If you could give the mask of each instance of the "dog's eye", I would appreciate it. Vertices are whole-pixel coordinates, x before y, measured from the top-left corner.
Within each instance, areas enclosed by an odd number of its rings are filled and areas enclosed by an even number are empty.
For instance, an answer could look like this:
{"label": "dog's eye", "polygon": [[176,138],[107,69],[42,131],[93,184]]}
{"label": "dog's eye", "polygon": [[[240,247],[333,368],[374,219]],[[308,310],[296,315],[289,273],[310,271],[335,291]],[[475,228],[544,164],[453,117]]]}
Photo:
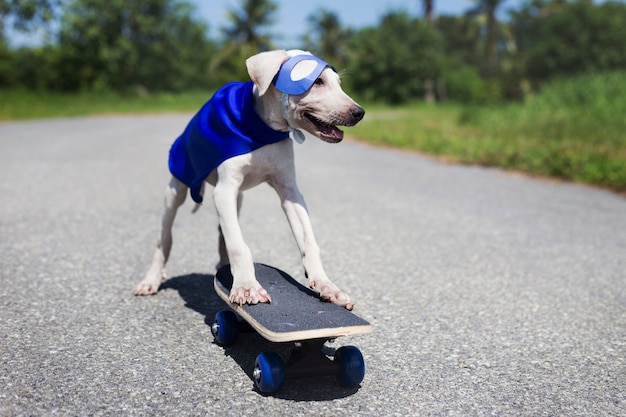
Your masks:
{"label": "dog's eye", "polygon": [[322,78],[317,78],[314,83],[314,84],[318,85],[322,85],[324,84],[324,80],[323,82]]}

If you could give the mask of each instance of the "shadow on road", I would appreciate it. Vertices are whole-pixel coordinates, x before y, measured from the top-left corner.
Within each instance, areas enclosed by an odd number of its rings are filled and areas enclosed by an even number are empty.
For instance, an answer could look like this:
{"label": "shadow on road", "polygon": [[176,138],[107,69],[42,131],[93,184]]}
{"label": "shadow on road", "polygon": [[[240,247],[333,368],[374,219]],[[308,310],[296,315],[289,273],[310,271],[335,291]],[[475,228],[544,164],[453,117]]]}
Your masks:
{"label": "shadow on road", "polygon": [[205,316],[205,322],[210,325],[213,321],[216,312],[224,308],[224,304],[214,291],[213,286],[214,275],[208,274],[194,273],[171,278],[161,284],[159,291],[170,289],[176,290],[185,303],[185,306]]}
{"label": "shadow on road", "polygon": [[[213,324],[216,312],[228,308],[225,304],[216,294],[213,287],[214,275],[208,274],[193,273],[168,279],[160,286],[159,291],[170,289],[177,291],[187,307],[203,315],[205,323],[209,326]],[[334,377],[321,377],[317,378],[295,379],[286,380],[283,390],[273,397],[295,401],[327,401],[347,397],[357,392],[359,388],[346,388],[339,385]],[[237,363],[250,379],[253,386],[253,378],[252,374],[256,357],[259,353],[271,351],[278,353],[285,359],[289,354],[292,344],[281,344],[269,342],[252,330],[245,333],[240,334],[236,344],[224,348],[224,354],[232,358]],[[331,356],[334,352],[332,348],[327,348],[326,353]]]}

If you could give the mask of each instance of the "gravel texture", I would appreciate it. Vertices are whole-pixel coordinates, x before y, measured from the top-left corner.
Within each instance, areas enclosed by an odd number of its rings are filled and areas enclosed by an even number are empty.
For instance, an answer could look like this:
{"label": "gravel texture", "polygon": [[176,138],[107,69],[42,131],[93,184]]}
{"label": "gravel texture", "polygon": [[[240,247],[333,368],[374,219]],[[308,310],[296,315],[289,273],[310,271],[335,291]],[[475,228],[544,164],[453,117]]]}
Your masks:
{"label": "gravel texture", "polygon": [[[147,270],[159,231],[163,191],[168,179],[166,160],[170,144],[187,123],[189,115],[78,118],[0,124],[0,416],[205,416],[426,416],[511,415],[540,416],[626,416],[626,198],[584,186],[534,179],[493,169],[448,165],[414,154],[372,147],[348,140],[334,146],[310,139],[296,151],[300,187],[306,197],[328,274],[357,300],[356,313],[373,323],[373,334],[338,339],[328,350],[352,343],[362,350],[368,369],[359,389],[343,389],[330,378],[289,381],[278,396],[265,396],[255,391],[251,376],[255,356],[263,350],[287,351],[251,333],[227,349],[214,344],[208,324],[223,305],[211,288],[217,253],[216,216],[210,203],[192,216],[190,199],[178,214],[168,280],[155,297],[133,297],[131,290]],[[257,261],[276,266],[304,281],[296,247],[273,190],[265,186],[247,192],[241,216],[243,231]]]}

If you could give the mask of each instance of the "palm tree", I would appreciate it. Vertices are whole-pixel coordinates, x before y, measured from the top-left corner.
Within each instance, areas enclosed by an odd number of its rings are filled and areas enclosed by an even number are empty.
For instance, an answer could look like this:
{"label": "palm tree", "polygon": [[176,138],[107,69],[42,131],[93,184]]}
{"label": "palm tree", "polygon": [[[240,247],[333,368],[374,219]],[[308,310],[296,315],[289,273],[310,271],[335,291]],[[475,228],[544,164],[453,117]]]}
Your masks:
{"label": "palm tree", "polygon": [[229,26],[220,28],[226,39],[218,54],[212,59],[210,71],[216,84],[220,85],[228,81],[239,80],[248,80],[248,75],[244,63],[245,59],[261,51],[272,49],[271,35],[266,32],[262,32],[263,28],[270,26],[274,23],[273,15],[277,8],[277,4],[270,0],[242,0],[241,5],[238,9],[232,9],[228,11]]}
{"label": "palm tree", "polygon": [[231,9],[228,13],[228,18],[231,24],[229,27],[222,28],[222,32],[227,36],[229,42],[246,44],[253,47],[258,50],[262,50],[271,48],[271,35],[262,33],[262,28],[270,26],[274,23],[273,15],[278,7],[276,3],[270,0],[243,0],[240,9],[236,10]]}
{"label": "palm tree", "polygon": [[433,18],[434,4],[434,0],[422,0],[425,21],[432,22]]}
{"label": "palm tree", "polygon": [[497,57],[496,43],[497,29],[496,10],[499,5],[501,0],[483,0],[481,2],[485,12],[487,21],[486,24],[486,34],[485,57],[487,65],[487,74],[491,76],[496,73]]}
{"label": "palm tree", "polygon": [[476,0],[477,6],[468,12],[469,15],[473,15],[478,22],[485,27],[485,33],[484,56],[486,65],[485,69],[487,76],[494,76],[497,70],[497,44],[498,32],[501,28],[496,16],[496,11],[504,0]]}
{"label": "palm tree", "polygon": [[[432,79],[428,79],[424,81],[424,100],[428,103],[432,103],[436,101],[435,94],[434,90],[435,84]],[[422,0],[423,7],[424,13],[424,18],[429,25],[432,25],[433,21],[434,0]],[[441,84],[439,79],[437,84],[441,85],[440,90],[445,90],[445,87]]]}
{"label": "palm tree", "polygon": [[322,9],[317,12],[309,16],[308,20],[311,26],[310,34],[305,35],[303,39],[306,48],[319,55],[341,69],[345,67],[347,59],[345,45],[351,34],[350,30],[342,26],[338,16],[333,12]]}

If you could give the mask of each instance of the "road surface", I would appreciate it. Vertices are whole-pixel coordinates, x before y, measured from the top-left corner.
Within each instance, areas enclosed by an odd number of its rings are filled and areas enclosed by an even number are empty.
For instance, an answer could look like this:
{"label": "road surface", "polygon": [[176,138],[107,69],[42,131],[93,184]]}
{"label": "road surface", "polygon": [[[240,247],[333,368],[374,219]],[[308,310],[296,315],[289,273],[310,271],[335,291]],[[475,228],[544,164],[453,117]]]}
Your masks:
{"label": "road surface", "polygon": [[[448,165],[414,154],[369,146],[349,140],[335,146],[310,139],[296,149],[299,184],[306,198],[328,274],[358,302],[354,311],[373,323],[373,334],[339,339],[330,348],[354,343],[363,352],[368,370],[359,389],[340,388],[332,378],[290,381],[277,397],[265,396],[255,391],[251,376],[255,356],[262,350],[286,351],[254,335],[243,336],[237,345],[225,349],[213,343],[208,323],[223,305],[211,288],[217,259],[217,219],[210,203],[192,216],[190,199],[178,214],[168,280],[156,296],[135,298],[130,291],[147,270],[159,230],[163,191],[168,179],[166,160],[170,144],[187,122],[190,115],[151,115],[45,120],[0,124],[0,416],[96,415],[157,416],[421,416],[517,415],[536,416],[626,416],[626,199],[609,192],[565,183],[530,178],[493,169]],[[304,281],[296,247],[273,190],[265,185],[247,193],[241,215],[242,228],[256,261],[274,265]]]}

